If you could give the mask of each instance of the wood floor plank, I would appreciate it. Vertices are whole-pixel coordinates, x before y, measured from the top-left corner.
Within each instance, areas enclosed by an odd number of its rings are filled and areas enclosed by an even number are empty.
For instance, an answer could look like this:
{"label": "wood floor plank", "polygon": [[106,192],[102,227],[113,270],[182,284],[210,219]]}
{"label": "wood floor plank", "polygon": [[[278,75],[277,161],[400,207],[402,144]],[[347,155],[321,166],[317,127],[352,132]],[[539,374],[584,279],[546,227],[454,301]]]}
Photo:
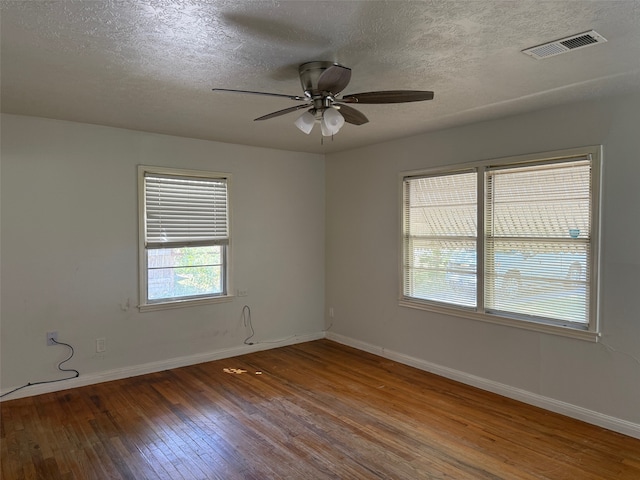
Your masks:
{"label": "wood floor plank", "polygon": [[299,480],[347,479],[564,480],[640,480],[640,440],[536,408],[332,342],[321,340],[147,375],[1,403],[0,472],[4,480],[40,479],[259,480],[289,478]]}

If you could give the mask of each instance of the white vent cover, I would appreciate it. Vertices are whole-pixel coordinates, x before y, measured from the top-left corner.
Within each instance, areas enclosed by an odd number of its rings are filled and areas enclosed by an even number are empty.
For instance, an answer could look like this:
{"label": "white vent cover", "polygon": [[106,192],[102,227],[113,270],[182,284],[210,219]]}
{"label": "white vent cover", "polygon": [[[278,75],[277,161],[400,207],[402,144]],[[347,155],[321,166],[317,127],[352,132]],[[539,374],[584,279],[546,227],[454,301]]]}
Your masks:
{"label": "white vent cover", "polygon": [[521,51],[537,59],[541,59],[557,55],[581,48],[608,41],[594,30],[582,33],[530,48]]}

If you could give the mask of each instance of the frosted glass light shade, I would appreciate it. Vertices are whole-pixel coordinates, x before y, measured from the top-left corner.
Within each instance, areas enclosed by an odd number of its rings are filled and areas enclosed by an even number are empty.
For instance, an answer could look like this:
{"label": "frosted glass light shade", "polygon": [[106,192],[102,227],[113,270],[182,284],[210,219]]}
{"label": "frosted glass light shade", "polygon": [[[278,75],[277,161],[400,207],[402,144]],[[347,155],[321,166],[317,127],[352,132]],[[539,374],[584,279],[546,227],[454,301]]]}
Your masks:
{"label": "frosted glass light shade", "polygon": [[324,110],[323,117],[321,122],[322,132],[323,136],[331,136],[337,133],[341,129],[345,122],[344,118],[338,111],[338,110],[332,107],[329,107]]}
{"label": "frosted glass light shade", "polygon": [[315,123],[315,119],[314,115],[307,111],[300,116],[295,122],[296,127],[306,134],[310,133]]}

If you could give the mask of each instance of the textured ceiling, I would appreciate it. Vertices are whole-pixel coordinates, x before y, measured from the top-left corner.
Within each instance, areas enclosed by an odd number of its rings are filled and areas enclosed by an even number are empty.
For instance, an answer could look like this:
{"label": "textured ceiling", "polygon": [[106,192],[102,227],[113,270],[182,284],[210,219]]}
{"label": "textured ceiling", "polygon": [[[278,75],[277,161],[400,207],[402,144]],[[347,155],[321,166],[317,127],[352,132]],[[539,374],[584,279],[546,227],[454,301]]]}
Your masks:
{"label": "textured ceiling", "polygon": [[[640,89],[640,1],[538,0],[325,1],[154,0],[0,1],[1,32],[1,104],[3,112],[54,118],[204,139],[309,152],[333,152],[456,125],[510,115],[572,101]],[[434,90],[435,100],[408,104],[357,106],[371,121],[363,126],[346,125],[335,137],[322,140],[317,128],[308,137],[294,127],[295,113],[256,123],[252,119],[296,104],[289,99],[211,92],[214,87],[301,95],[297,65],[314,60],[332,60],[353,69],[351,83],[343,93],[393,89]],[[521,53],[522,49],[593,29],[609,42],[543,60],[535,60]]]}

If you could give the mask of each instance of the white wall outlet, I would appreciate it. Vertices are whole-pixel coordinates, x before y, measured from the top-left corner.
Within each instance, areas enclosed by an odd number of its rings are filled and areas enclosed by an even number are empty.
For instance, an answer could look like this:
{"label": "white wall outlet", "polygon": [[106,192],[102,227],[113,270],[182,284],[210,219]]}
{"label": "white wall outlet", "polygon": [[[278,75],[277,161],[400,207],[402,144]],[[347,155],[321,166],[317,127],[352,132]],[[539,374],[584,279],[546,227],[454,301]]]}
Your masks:
{"label": "white wall outlet", "polygon": [[249,291],[246,289],[238,289],[237,292],[237,296],[241,297],[245,297],[249,295]]}
{"label": "white wall outlet", "polygon": [[96,338],[96,352],[98,353],[102,353],[106,351],[106,337]]}
{"label": "white wall outlet", "polygon": [[333,307],[329,307],[329,316],[330,318],[334,318],[334,309]]}
{"label": "white wall outlet", "polygon": [[47,340],[47,346],[51,346],[56,345],[57,339],[58,341],[58,333],[57,331],[53,331],[51,332],[47,332],[46,336]]}

